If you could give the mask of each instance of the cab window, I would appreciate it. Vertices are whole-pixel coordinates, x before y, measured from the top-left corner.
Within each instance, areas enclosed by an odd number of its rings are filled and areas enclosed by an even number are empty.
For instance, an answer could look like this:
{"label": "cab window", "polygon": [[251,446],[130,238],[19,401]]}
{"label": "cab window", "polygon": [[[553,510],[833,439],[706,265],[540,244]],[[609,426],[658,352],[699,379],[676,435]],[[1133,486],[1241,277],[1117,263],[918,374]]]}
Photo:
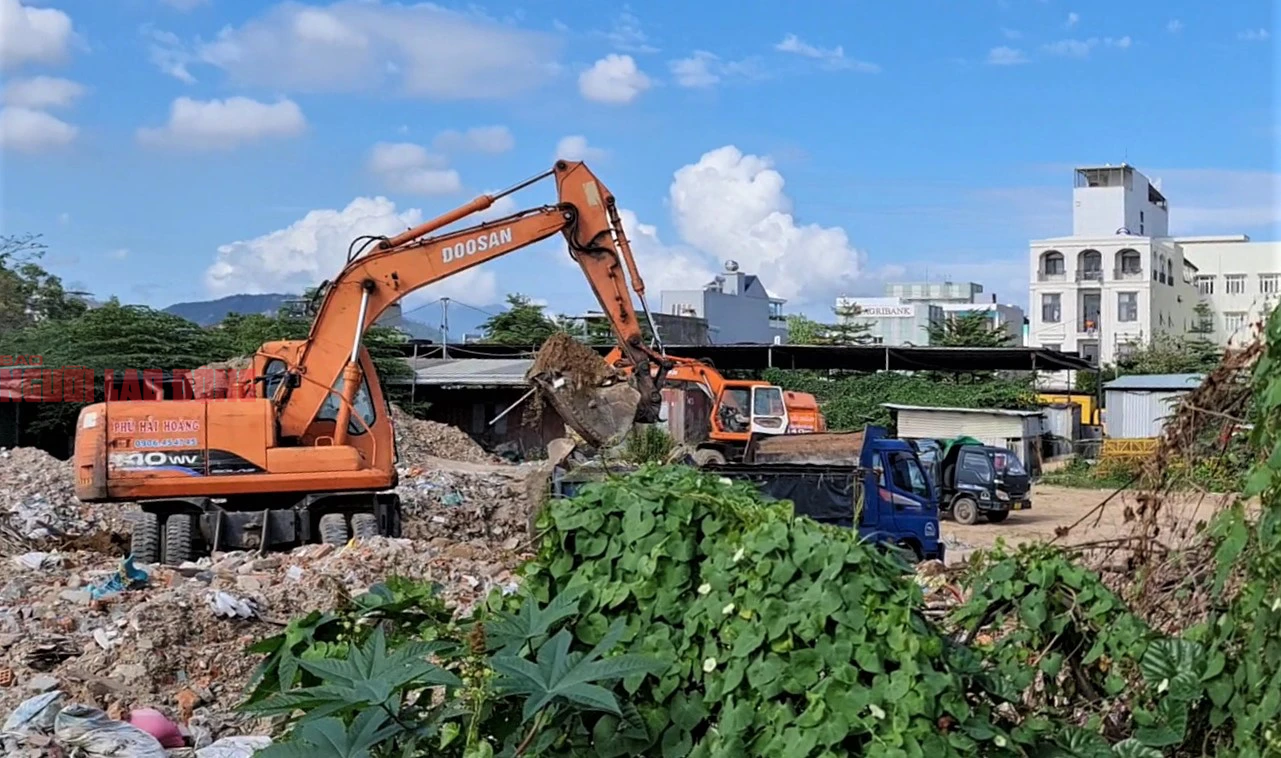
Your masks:
{"label": "cab window", "polygon": [[926,498],[930,497],[930,489],[925,475],[917,460],[913,455],[903,452],[891,452],[889,466],[893,486],[903,492]]}
{"label": "cab window", "polygon": [[265,380],[263,384],[264,388],[264,396],[269,399],[273,399],[279,387],[286,377],[286,365],[284,361],[280,359],[271,359],[265,367],[264,372]]}
{"label": "cab window", "polygon": [[749,389],[727,389],[722,395],[719,414],[721,426],[731,432],[747,432],[749,428],[748,411],[751,405],[751,399]]}
{"label": "cab window", "polygon": [[967,450],[962,452],[959,463],[961,470],[974,477],[979,481],[986,483],[992,481],[992,474],[990,462],[986,454],[980,451]]}
{"label": "cab window", "polygon": [[[353,400],[353,414],[348,426],[348,433],[353,436],[365,433],[366,427],[372,427],[377,417],[368,386],[367,379],[362,375],[361,381]],[[317,415],[318,420],[336,421],[341,401],[341,396],[343,389],[343,379],[341,375],[336,382],[333,391],[328,396]],[[364,426],[355,419],[358,415],[364,422]]]}
{"label": "cab window", "polygon": [[778,388],[771,387],[767,388],[757,388],[754,392],[754,401],[753,416],[780,417],[784,415],[784,404],[782,396],[782,391]]}

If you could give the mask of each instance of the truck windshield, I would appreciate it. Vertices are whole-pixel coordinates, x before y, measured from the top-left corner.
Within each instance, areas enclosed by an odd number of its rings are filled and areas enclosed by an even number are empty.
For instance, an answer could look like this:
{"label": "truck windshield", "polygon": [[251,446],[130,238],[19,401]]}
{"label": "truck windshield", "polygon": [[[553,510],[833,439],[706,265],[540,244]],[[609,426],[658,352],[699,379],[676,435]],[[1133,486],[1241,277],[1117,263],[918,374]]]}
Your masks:
{"label": "truck windshield", "polygon": [[1002,452],[994,453],[993,460],[994,466],[998,472],[1007,472],[1013,475],[1023,475],[1027,473],[1026,470],[1017,456],[1009,453]]}
{"label": "truck windshield", "polygon": [[918,496],[928,498],[930,494],[929,486],[924,473],[918,461],[914,455],[904,452],[891,452],[890,457],[890,466],[892,480],[895,487],[904,492],[909,492]]}

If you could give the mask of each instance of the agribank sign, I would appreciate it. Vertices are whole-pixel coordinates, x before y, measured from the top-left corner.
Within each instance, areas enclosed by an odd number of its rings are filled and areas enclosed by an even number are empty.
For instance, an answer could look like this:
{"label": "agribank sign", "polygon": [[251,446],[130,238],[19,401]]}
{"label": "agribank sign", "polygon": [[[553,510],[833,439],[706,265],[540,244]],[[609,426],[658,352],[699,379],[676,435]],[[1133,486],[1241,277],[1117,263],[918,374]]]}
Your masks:
{"label": "agribank sign", "polygon": [[911,317],[915,315],[915,311],[913,305],[872,305],[860,307],[858,316],[875,317]]}

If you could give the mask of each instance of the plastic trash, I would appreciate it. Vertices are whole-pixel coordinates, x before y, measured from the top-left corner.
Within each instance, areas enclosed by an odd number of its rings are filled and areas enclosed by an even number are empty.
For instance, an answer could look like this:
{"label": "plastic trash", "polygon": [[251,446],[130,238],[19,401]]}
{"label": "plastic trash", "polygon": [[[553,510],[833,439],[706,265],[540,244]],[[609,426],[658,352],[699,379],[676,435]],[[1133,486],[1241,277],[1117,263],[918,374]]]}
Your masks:
{"label": "plastic trash", "polygon": [[272,745],[272,738],[263,736],[235,736],[221,739],[206,747],[196,751],[195,758],[252,758],[255,752],[266,748]]}
{"label": "plastic trash", "polygon": [[32,570],[50,569],[55,568],[61,564],[61,556],[53,553],[35,551],[26,553],[22,555],[13,557],[14,563],[20,567]]}
{"label": "plastic trash", "polygon": [[0,728],[0,732],[20,735],[33,731],[46,733],[53,730],[56,716],[61,709],[65,693],[60,690],[54,690],[29,698],[18,705]]}
{"label": "plastic trash", "polygon": [[122,560],[116,574],[89,589],[91,600],[98,600],[128,590],[139,589],[148,583],[149,575],[135,566],[133,556],[129,555]]}
{"label": "plastic trash", "polygon": [[83,705],[75,704],[62,709],[55,718],[54,738],[65,747],[78,748],[85,758],[168,758],[168,753],[158,740],[150,734],[130,724],[114,720],[98,709]]}
{"label": "plastic trash", "polygon": [[166,748],[179,748],[185,746],[185,740],[178,726],[168,719],[163,713],[151,708],[134,709],[130,714],[129,723],[154,737]]}
{"label": "plastic trash", "polygon": [[207,596],[207,600],[214,614],[220,616],[228,618],[254,618],[257,612],[255,607],[251,602],[222,591],[212,591]]}

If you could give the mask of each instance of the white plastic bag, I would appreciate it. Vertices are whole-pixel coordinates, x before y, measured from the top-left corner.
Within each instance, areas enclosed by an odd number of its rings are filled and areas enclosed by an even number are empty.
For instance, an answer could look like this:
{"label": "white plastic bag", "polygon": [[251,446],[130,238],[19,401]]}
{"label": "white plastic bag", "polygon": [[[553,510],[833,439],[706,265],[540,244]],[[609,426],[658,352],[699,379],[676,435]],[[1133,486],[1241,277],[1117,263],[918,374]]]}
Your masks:
{"label": "white plastic bag", "polygon": [[64,746],[79,748],[87,758],[168,758],[168,754],[155,737],[132,725],[112,719],[99,709],[77,704],[69,706],[59,712],[55,720],[54,734],[55,740]]}
{"label": "white plastic bag", "polygon": [[31,732],[47,733],[53,731],[55,718],[61,707],[65,693],[60,690],[54,690],[29,698],[17,706],[0,728],[0,732],[19,735]]}
{"label": "white plastic bag", "polygon": [[272,738],[263,736],[235,736],[221,739],[206,747],[196,751],[195,758],[252,758],[256,751],[269,747],[272,743]]}

